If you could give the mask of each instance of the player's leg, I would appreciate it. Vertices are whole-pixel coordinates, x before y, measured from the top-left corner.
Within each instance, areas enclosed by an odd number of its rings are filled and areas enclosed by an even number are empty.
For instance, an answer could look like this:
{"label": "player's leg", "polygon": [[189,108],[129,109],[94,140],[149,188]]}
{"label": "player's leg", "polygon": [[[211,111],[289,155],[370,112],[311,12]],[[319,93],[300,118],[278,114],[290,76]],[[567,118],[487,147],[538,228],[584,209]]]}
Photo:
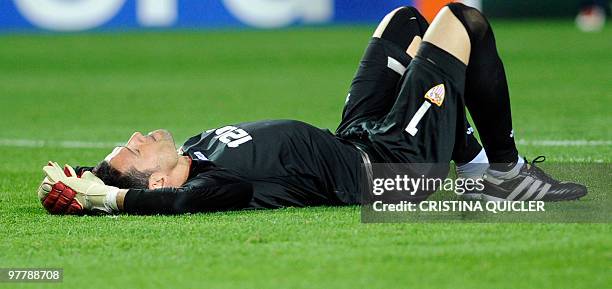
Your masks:
{"label": "player's leg", "polygon": [[[463,106],[463,101],[459,93],[457,103],[457,117],[455,138],[452,155],[452,160],[456,163],[458,173],[460,177],[481,177],[488,162],[483,149],[474,136],[467,120]],[[429,42],[439,47],[448,52],[465,63],[465,61],[470,52],[465,40],[468,39],[465,29],[459,23],[457,18],[452,15],[447,11],[443,11],[440,15],[437,20],[432,23],[432,32],[427,34],[425,41]],[[459,37],[452,39],[448,39],[448,36],[443,33],[433,33],[434,30],[439,31],[443,31],[450,35],[455,35]]]}
{"label": "player's leg", "polygon": [[[428,27],[428,23],[420,13],[414,7],[401,7],[387,14],[375,30],[372,38],[360,62],[356,75],[352,81],[343,111],[342,120],[336,132],[340,136],[348,138],[354,137],[358,132],[353,131],[358,124],[370,120],[378,120],[388,112],[395,101],[400,80],[415,53],[421,38]],[[412,57],[408,53],[413,53]]]}
{"label": "player's leg", "polygon": [[[471,114],[479,133],[489,159],[494,165],[516,163],[518,159],[518,154],[513,137],[509,93],[504,67],[502,62],[497,52],[494,35],[489,23],[483,15],[476,9],[457,3],[452,3],[447,6],[458,18],[463,24],[470,35],[472,51],[466,73],[465,99],[466,105]],[[506,169],[502,167],[497,169]]]}
{"label": "player's leg", "polygon": [[[458,105],[455,140],[452,155],[452,159],[457,166],[458,176],[466,178],[477,178],[482,176],[488,164],[488,160],[482,147],[473,134],[473,130],[469,124],[463,106],[463,100],[459,98]],[[461,53],[465,54],[467,51],[466,46],[460,41],[447,42],[446,36],[441,33],[430,33],[427,37],[427,41],[447,49],[451,54],[456,53]],[[447,13],[443,13],[437,21],[431,24],[436,27],[435,30],[446,31],[450,34],[456,33],[463,34],[457,22]]]}
{"label": "player's leg", "polygon": [[466,105],[474,120],[482,140],[491,165],[486,175],[484,196],[493,200],[543,200],[554,201],[575,199],[584,196],[587,192],[584,186],[578,184],[558,182],[538,168],[524,163],[523,159],[519,157],[513,138],[512,125],[508,87],[503,64],[497,52],[494,36],[490,24],[478,10],[458,3],[452,3],[447,6],[465,28],[469,36],[471,51],[466,72],[465,97]]}
{"label": "player's leg", "polygon": [[[456,130],[452,158],[457,165],[458,169],[458,174],[462,177],[478,177],[484,172],[483,165],[488,163],[486,156],[483,156],[484,151],[474,136],[473,131],[467,120],[463,103],[464,103],[461,92],[457,96],[457,119],[455,124]],[[431,32],[426,34],[424,40],[442,49],[461,61],[467,65],[472,44],[468,45],[466,41],[470,39],[465,28],[460,26],[456,17],[444,8],[432,23],[432,27]],[[445,33],[456,36],[456,37],[449,38]]]}
{"label": "player's leg", "polygon": [[[464,121],[462,96],[465,79],[465,72],[470,50],[469,38],[461,22],[446,8],[440,12],[426,32],[417,54],[408,67],[399,93],[393,106],[388,114],[368,131],[369,149],[385,163],[394,163],[398,165],[389,165],[392,172],[402,170],[402,174],[410,175],[414,177],[443,178],[447,175],[450,162],[454,155],[457,133],[463,133]],[[402,195],[403,200],[418,202],[427,198],[432,191],[420,191],[414,195]],[[460,118],[461,130],[457,125]]]}
{"label": "player's leg", "polygon": [[396,101],[390,111],[378,125],[370,130],[370,138],[376,151],[388,162],[407,163],[435,163],[448,164],[452,158],[457,130],[457,120],[460,119],[459,108],[463,111],[461,96],[463,92],[466,64],[469,60],[470,42],[463,24],[445,7],[436,17],[425,34],[417,54],[410,64]]}

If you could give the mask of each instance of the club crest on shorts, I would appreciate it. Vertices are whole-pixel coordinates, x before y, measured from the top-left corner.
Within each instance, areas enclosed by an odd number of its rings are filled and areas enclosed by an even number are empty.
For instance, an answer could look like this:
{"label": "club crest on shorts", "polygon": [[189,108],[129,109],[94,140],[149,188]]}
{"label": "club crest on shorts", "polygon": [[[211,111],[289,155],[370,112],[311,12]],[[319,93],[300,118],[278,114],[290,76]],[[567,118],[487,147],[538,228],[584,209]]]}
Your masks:
{"label": "club crest on shorts", "polygon": [[444,84],[440,84],[435,86],[428,91],[426,93],[424,97],[430,100],[430,101],[438,106],[441,106],[444,100],[445,94],[445,89]]}

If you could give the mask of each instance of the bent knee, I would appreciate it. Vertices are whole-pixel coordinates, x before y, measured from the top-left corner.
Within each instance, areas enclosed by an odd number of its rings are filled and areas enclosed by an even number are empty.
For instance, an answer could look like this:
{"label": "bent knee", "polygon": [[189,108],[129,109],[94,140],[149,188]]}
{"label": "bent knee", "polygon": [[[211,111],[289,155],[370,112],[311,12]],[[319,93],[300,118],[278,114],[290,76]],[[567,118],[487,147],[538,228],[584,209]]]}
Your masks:
{"label": "bent knee", "polygon": [[466,64],[468,63],[471,49],[470,37],[466,27],[462,23],[448,7],[444,7],[437,14],[432,23],[431,27],[427,32],[423,39],[424,42],[428,42],[449,53]]}
{"label": "bent knee", "polygon": [[379,24],[374,33],[373,37],[386,39],[396,43],[405,49],[416,35],[422,37],[429,25],[425,19],[416,8],[407,6],[403,7],[399,7],[387,14]]}
{"label": "bent knee", "polygon": [[470,35],[471,38],[477,38],[475,40],[481,39],[488,31],[490,26],[488,22],[482,13],[478,10],[472,7],[467,6],[461,3],[451,3],[447,5],[450,10],[460,21],[464,26]]}

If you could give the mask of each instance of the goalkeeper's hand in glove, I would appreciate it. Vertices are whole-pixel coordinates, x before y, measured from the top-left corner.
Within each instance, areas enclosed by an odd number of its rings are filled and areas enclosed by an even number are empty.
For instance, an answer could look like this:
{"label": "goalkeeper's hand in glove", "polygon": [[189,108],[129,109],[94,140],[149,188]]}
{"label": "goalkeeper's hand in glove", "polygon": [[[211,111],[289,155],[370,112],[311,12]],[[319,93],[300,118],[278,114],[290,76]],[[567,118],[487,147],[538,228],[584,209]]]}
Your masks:
{"label": "goalkeeper's hand in glove", "polygon": [[46,172],[46,177],[39,189],[39,196],[45,208],[52,214],[83,214],[87,212],[101,212],[110,214],[118,212],[116,201],[116,197],[119,191],[119,188],[107,186],[91,172],[87,171],[79,178],[71,167],[67,165],[63,169],[56,163],[50,163],[42,169]]}

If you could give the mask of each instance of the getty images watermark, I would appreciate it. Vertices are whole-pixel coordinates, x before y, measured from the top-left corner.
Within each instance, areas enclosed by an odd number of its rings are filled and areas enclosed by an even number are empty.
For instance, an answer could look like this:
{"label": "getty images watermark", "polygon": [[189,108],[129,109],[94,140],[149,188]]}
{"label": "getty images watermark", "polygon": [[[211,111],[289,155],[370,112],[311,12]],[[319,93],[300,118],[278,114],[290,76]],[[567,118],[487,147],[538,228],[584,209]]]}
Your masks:
{"label": "getty images watermark", "polygon": [[[612,184],[604,185],[609,179],[608,174],[612,172],[610,164],[552,164],[545,167],[546,171],[561,179],[583,183],[589,188],[589,194],[578,201],[549,203],[541,200],[550,188],[546,183],[533,181],[512,187],[506,192],[500,192],[488,185],[482,175],[475,177],[465,177],[457,176],[455,168],[448,165],[432,164],[372,164],[363,168],[368,178],[368,187],[363,189],[362,200],[361,220],[365,223],[396,222],[453,222],[457,221],[478,222],[573,222],[608,223],[611,219],[609,199],[605,191],[598,191],[597,188],[611,188]],[[580,172],[580,176],[590,176],[584,180],[573,180],[573,172]],[[504,193],[513,201],[500,197]],[[482,171],[489,165],[484,163]],[[583,181],[592,181],[593,185]]]}
{"label": "getty images watermark", "polygon": [[405,174],[403,175],[396,175],[391,178],[374,178],[372,181],[372,194],[375,196],[381,196],[386,192],[402,193],[416,199],[419,193],[435,192],[441,190],[454,192],[456,195],[465,197],[471,200],[442,200],[434,201],[426,200],[418,202],[406,200],[393,201],[389,203],[384,200],[375,200],[372,204],[372,209],[377,212],[481,212],[485,211],[493,213],[504,212],[541,212],[545,211],[545,203],[542,201],[487,201],[483,202],[475,200],[481,197],[482,193],[485,188],[483,178],[457,178],[453,179],[449,178],[429,177],[422,175],[418,177],[413,177]]}

